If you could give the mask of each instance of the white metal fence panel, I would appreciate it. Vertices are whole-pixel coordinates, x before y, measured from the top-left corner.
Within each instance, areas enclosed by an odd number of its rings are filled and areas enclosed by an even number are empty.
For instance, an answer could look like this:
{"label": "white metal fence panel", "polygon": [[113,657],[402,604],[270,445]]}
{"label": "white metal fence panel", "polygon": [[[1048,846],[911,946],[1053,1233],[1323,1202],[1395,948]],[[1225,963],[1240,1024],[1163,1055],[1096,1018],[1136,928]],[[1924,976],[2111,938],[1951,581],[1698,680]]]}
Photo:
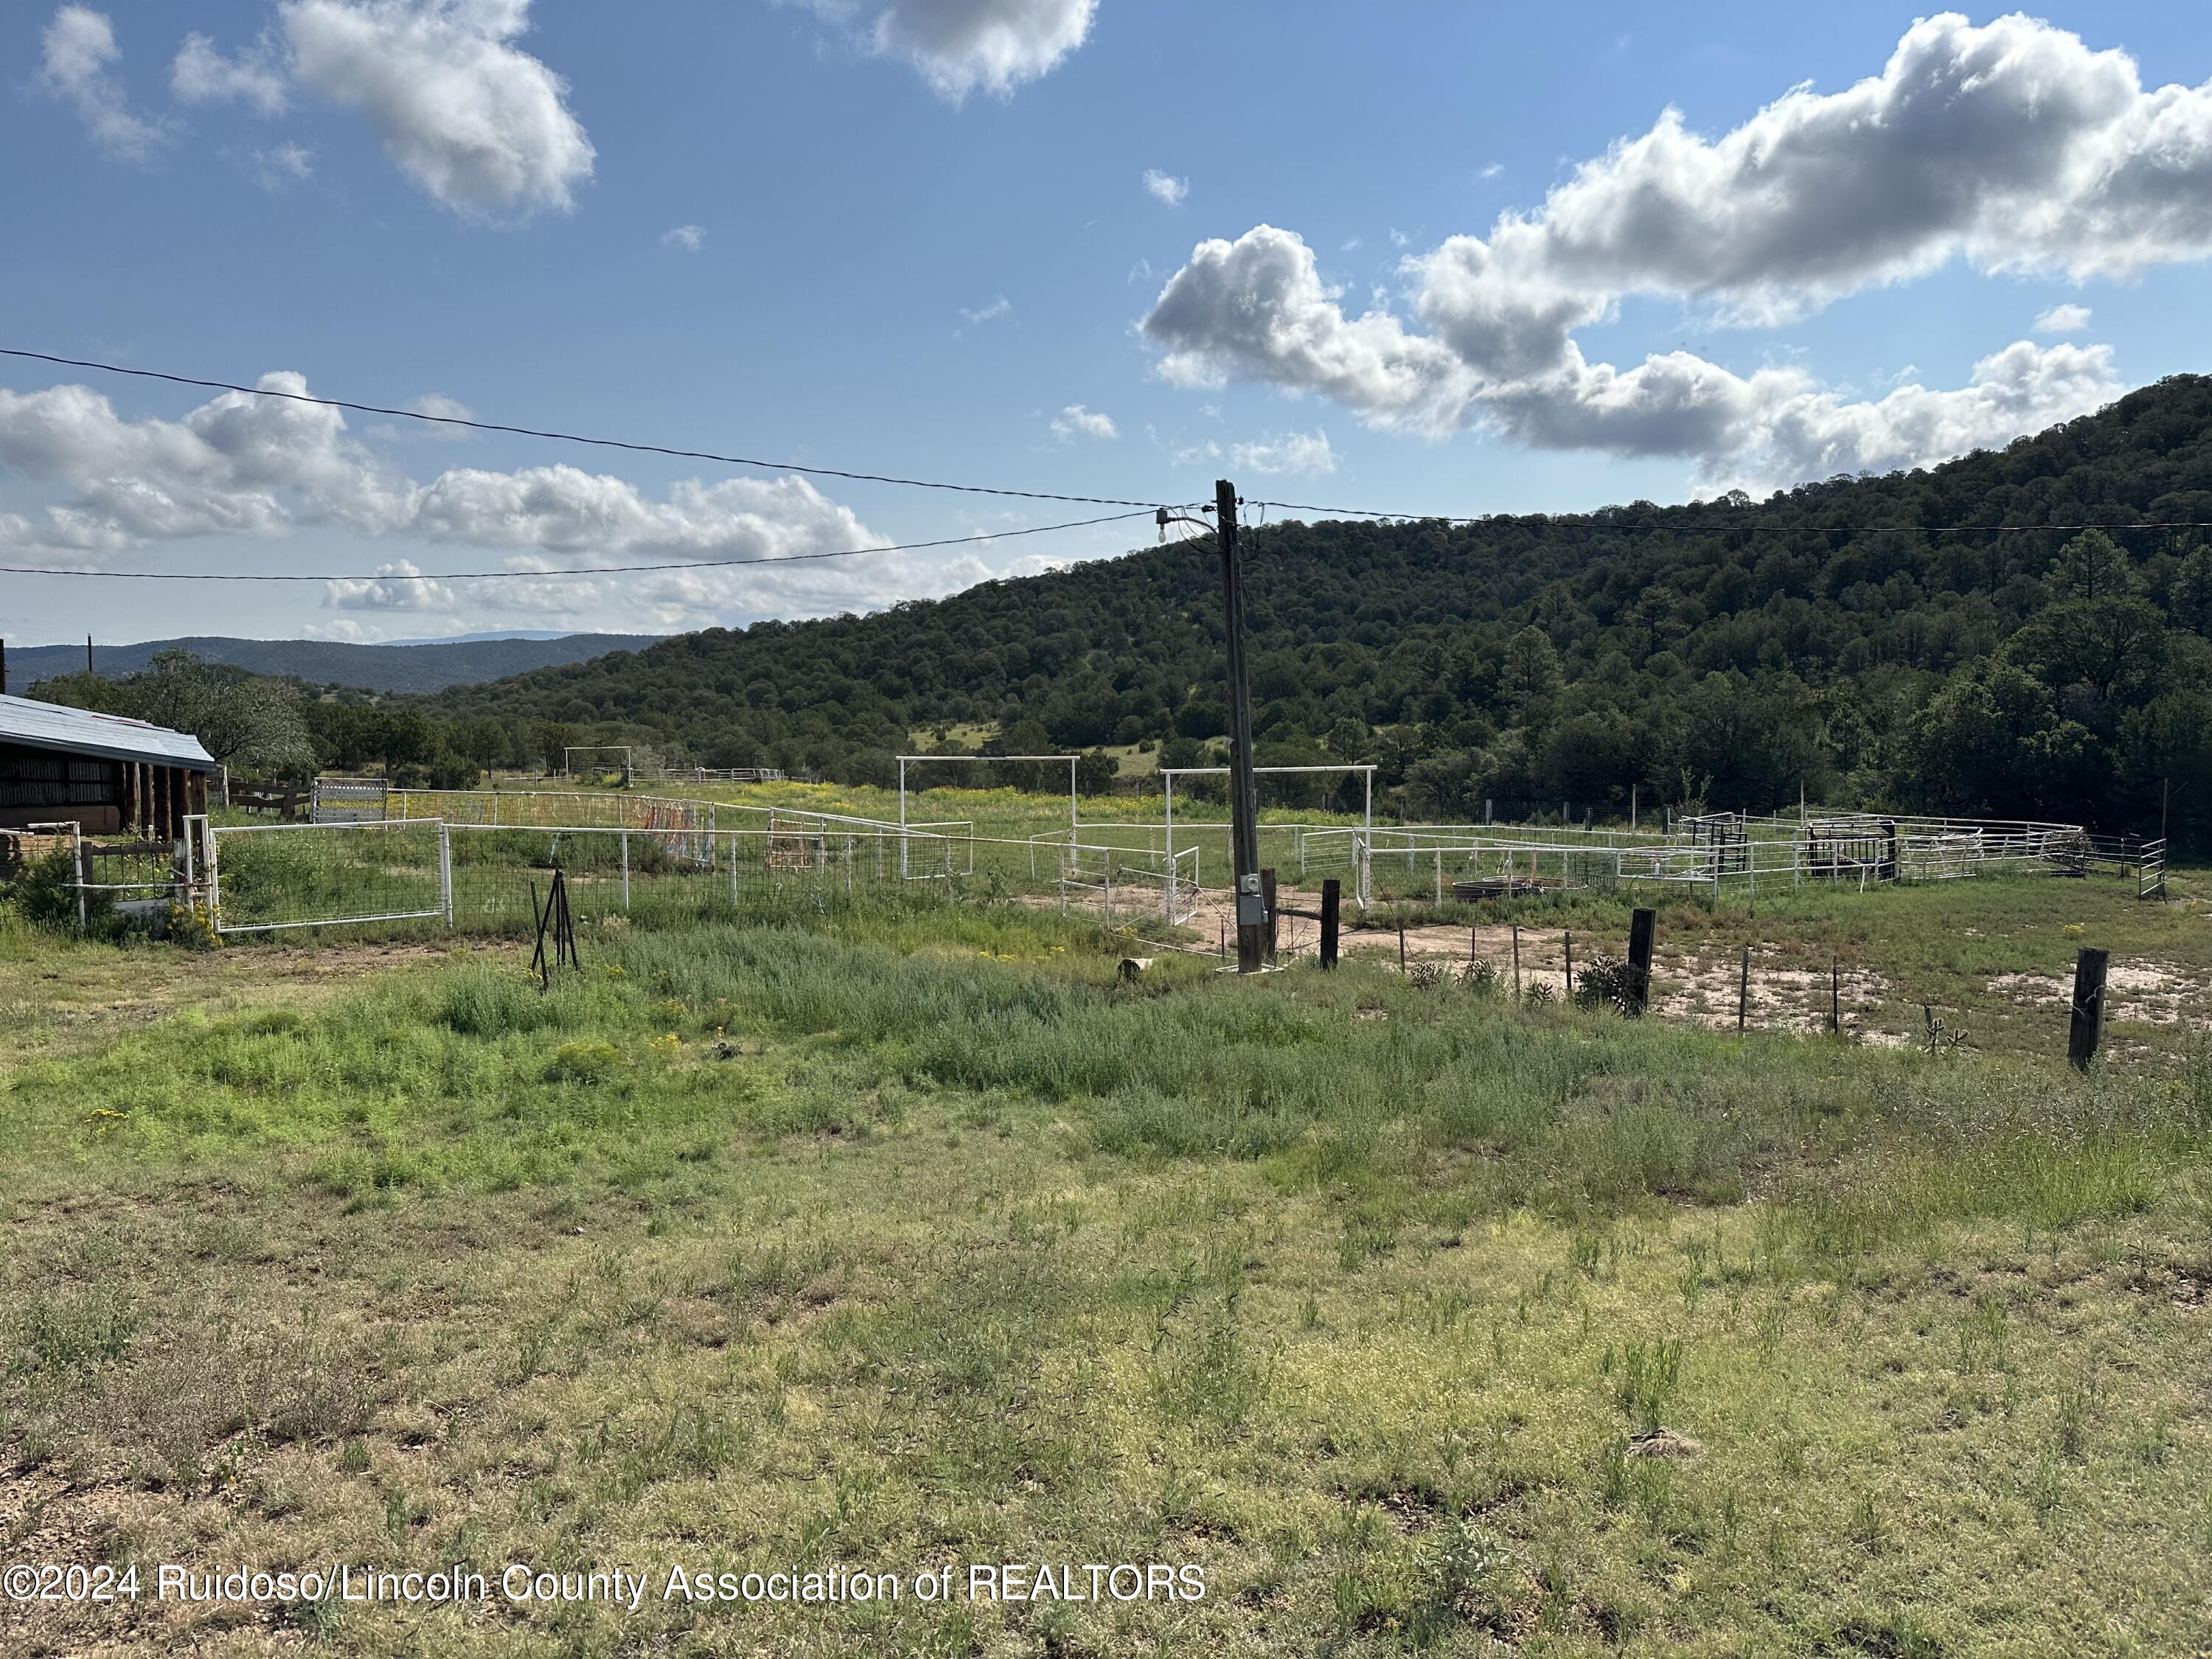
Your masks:
{"label": "white metal fence panel", "polygon": [[441,820],[210,826],[206,879],[216,931],[231,934],[345,924],[377,923],[452,917],[452,882],[447,828]]}
{"label": "white metal fence panel", "polygon": [[310,820],[317,824],[381,820],[387,817],[388,780],[379,777],[317,776],[312,784]]}

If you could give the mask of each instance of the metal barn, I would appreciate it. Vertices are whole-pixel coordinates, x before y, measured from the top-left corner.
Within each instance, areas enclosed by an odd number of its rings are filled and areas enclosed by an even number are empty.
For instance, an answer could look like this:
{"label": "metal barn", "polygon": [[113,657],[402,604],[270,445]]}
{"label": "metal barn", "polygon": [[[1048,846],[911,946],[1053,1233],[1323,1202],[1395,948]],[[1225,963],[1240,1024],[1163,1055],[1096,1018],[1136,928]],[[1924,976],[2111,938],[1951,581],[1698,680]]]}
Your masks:
{"label": "metal barn", "polygon": [[185,816],[207,811],[209,781],[216,766],[196,737],[127,718],[0,694],[0,830],[74,823],[88,834],[140,833],[147,841],[173,841],[183,836]]}

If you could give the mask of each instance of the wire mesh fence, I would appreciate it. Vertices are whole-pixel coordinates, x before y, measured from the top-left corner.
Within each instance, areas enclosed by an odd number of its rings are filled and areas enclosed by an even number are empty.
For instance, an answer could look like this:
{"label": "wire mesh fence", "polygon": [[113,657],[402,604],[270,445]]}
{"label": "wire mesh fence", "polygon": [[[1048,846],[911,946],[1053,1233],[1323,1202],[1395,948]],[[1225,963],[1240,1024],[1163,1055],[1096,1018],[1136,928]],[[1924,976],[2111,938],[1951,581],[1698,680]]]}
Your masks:
{"label": "wire mesh fence", "polygon": [[435,821],[368,821],[354,823],[210,826],[205,833],[207,891],[216,928],[225,933],[258,933],[299,927],[446,918],[451,891],[446,825]]}
{"label": "wire mesh fence", "polygon": [[218,933],[237,934],[300,927],[416,923],[489,933],[517,933],[532,925],[537,899],[561,871],[573,914],[581,922],[625,914],[645,918],[743,915],[807,895],[854,896],[936,891],[949,898],[1015,898],[1127,916],[1188,919],[1200,900],[1195,848],[1173,860],[1109,848],[1068,846],[1039,874],[1029,842],[991,840],[920,827],[873,826],[819,817],[741,830],[708,830],[671,820],[637,829],[585,824],[501,825],[416,817],[322,824],[201,826],[208,896]]}

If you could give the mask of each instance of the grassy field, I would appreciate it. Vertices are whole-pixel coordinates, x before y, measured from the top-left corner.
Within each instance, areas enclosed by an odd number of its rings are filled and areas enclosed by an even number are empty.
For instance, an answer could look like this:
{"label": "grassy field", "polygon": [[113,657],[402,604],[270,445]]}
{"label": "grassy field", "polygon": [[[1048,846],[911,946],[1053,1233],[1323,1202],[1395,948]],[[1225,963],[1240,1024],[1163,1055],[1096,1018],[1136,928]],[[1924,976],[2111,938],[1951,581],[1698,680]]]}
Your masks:
{"label": "grassy field", "polygon": [[[828,900],[718,924],[587,927],[582,971],[541,995],[510,946],[421,943],[173,953],[0,931],[0,1561],[193,1568],[481,1570],[491,1596],[459,1606],[0,1603],[7,1652],[669,1653],[2190,1653],[2212,1644],[2212,1442],[2203,1361],[2212,1283],[2212,1057],[2185,1043],[2168,1066],[2073,1073],[2003,1045],[1936,1055],[1538,1006],[1363,961],[1236,983],[1183,957],[1121,984],[1115,945],[1082,921],[1020,908]],[[1203,1600],[970,1600],[970,1565],[1159,1564],[1203,1570]],[[898,1603],[710,1605],[664,1595],[673,1568],[898,1573]],[[643,1573],[640,1606],[507,1601],[496,1588],[504,1567]],[[1944,928],[2012,940],[2022,896],[1994,883],[1941,889]],[[1899,928],[1937,972],[1930,912],[1831,917],[1874,960]],[[914,1576],[951,1566],[956,1597],[923,1604]],[[2017,941],[1956,971],[2043,960]]]}

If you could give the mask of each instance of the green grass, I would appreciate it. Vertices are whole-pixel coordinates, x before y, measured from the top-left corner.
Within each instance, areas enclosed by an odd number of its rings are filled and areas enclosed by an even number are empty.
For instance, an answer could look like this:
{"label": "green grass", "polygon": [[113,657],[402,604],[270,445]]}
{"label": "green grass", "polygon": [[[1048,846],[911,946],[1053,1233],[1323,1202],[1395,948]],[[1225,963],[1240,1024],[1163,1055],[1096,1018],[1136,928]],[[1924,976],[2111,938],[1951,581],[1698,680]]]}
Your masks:
{"label": "green grass", "polygon": [[[2191,1653],[2212,1639],[2212,1428],[2197,1382],[2212,1267],[2212,1072],[2201,1059],[2083,1077],[2023,1054],[1876,1050],[1532,1006],[1358,963],[1239,982],[1172,955],[1128,986],[1095,927],[1018,908],[858,902],[696,926],[589,925],[583,972],[541,994],[496,944],[346,977],[313,951],[126,952],[0,931],[0,969],[37,982],[0,1094],[0,1472],[10,1559],[648,1567],[642,1610],[294,1608],[275,1621],[155,1607],[0,1609],[0,1645],[266,1652],[310,1638],[340,1654],[1210,1652]],[[657,1599],[669,1565],[899,1571],[997,1561],[1164,1562],[1205,1569],[1204,1601],[705,1609]],[[1631,1437],[1663,1425],[1683,1456],[1646,1456]],[[106,1018],[131,984],[150,1006]]]}

